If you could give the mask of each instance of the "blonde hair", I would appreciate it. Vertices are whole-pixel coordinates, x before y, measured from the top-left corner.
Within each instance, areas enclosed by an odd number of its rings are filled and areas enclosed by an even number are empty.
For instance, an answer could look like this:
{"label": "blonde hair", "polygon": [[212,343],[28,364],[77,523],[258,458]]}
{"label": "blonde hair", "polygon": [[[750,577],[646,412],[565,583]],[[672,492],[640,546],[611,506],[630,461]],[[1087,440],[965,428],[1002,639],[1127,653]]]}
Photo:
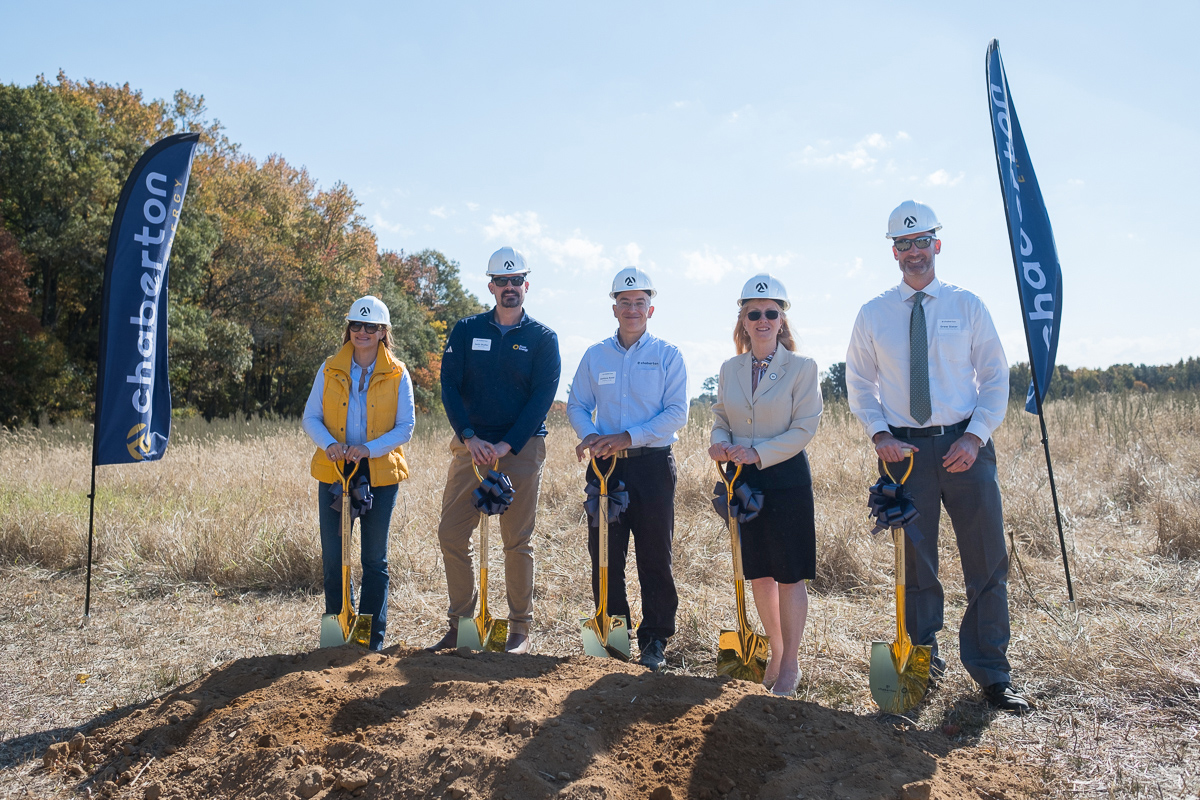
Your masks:
{"label": "blonde hair", "polygon": [[[739,313],[733,334],[733,338],[738,356],[751,350],[751,339],[744,327],[744,322],[746,315],[750,309],[744,304],[740,306]],[[779,307],[781,325],[776,341],[786,349],[794,352],[796,345],[788,323],[787,315],[778,301],[774,300]]]}
{"label": "blonde hair", "polygon": [[[380,343],[386,348],[388,352],[394,356],[393,342],[390,333],[390,326],[383,325],[379,323],[370,323],[373,324],[378,324],[383,333],[383,336]],[[349,343],[351,334],[350,329],[350,322],[347,321],[343,336],[343,344]]]}

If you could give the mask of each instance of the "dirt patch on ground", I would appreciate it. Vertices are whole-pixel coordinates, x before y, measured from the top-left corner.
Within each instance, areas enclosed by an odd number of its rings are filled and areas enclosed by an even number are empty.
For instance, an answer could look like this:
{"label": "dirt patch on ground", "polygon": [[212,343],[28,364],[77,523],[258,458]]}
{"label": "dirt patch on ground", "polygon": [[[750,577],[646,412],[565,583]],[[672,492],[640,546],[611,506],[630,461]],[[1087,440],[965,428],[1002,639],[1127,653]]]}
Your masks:
{"label": "dirt patch on ground", "polygon": [[1034,770],[979,747],[959,747],[945,735],[914,730],[898,717],[865,717],[768,695],[760,686],[726,679],[649,673],[636,666],[585,657],[515,656],[460,651],[440,654],[397,648],[373,655],[352,646],[297,655],[240,659],[47,751],[42,769],[58,772],[81,793],[148,798],[246,798],[439,797],[519,800],[549,798],[722,798],[1017,798],[1042,794]]}

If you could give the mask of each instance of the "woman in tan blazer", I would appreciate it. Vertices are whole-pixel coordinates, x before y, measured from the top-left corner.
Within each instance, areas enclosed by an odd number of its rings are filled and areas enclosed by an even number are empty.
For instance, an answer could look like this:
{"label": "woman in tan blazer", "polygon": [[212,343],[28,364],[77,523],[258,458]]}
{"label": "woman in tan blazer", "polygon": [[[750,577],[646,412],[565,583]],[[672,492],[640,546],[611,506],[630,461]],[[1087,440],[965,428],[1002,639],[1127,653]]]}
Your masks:
{"label": "woman in tan blazer", "polygon": [[785,311],[789,308],[786,290],[776,278],[765,274],[752,277],[743,289],[734,339],[738,354],[721,366],[709,455],[715,460],[742,464],[741,481],[763,492],[763,507],[758,517],[740,526],[743,570],[751,585],[757,610],[770,641],[770,655],[763,683],[776,695],[791,695],[799,682],[798,652],[809,606],[805,580],[815,577],[815,520],[811,478],[805,448],[814,435],[823,409],[816,363],[810,358],[796,354]]}

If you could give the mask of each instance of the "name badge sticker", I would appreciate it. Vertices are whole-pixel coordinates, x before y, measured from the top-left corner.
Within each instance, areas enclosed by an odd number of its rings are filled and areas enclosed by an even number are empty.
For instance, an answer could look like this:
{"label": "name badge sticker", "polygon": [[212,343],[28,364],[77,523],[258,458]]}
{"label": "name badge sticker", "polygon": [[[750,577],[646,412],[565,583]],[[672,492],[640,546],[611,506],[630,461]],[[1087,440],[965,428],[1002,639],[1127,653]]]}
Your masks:
{"label": "name badge sticker", "polygon": [[492,340],[488,338],[473,338],[472,345],[472,350],[486,351],[490,351],[492,343]]}
{"label": "name badge sticker", "polygon": [[937,330],[939,334],[959,334],[963,332],[960,319],[939,319],[937,322]]}
{"label": "name badge sticker", "polygon": [[616,380],[616,371],[611,371],[609,372],[600,372],[598,378],[598,385],[608,385],[615,384]]}

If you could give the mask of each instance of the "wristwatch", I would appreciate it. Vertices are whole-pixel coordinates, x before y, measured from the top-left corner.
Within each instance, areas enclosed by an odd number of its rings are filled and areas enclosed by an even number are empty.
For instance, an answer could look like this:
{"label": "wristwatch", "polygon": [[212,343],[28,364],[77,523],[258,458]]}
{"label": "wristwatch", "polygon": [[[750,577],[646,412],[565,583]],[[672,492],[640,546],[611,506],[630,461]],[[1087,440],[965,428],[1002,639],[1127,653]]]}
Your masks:
{"label": "wristwatch", "polygon": [[460,437],[463,442],[471,438],[475,437],[475,432],[471,427],[467,427],[462,430]]}

